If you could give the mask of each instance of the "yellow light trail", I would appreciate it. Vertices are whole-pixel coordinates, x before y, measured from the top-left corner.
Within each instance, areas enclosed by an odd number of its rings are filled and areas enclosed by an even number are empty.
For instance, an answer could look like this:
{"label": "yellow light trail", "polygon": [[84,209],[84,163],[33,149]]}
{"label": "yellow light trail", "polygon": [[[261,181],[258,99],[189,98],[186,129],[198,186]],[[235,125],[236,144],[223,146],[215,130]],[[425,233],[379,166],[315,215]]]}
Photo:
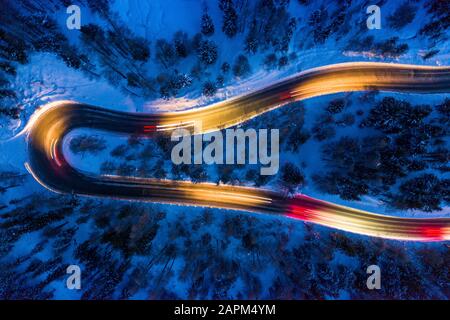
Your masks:
{"label": "yellow light trail", "polygon": [[338,205],[300,195],[294,198],[287,198],[282,194],[269,190],[245,187],[130,177],[93,175],[79,171],[67,162],[62,151],[63,138],[73,129],[85,127],[117,133],[147,136],[159,131],[170,131],[179,127],[189,128],[201,120],[203,134],[237,125],[261,114],[292,102],[334,93],[367,90],[421,93],[448,93],[450,89],[450,68],[382,63],[359,62],[338,64],[311,69],[260,90],[208,106],[187,111],[156,114],[141,114],[120,112],[68,101],[56,102],[42,108],[33,115],[22,134],[26,133],[29,157],[26,168],[40,184],[54,192],[106,197],[131,200],[228,209],[286,216],[342,230],[366,235],[400,240],[431,241],[450,240],[450,218],[404,218],[382,215]]}

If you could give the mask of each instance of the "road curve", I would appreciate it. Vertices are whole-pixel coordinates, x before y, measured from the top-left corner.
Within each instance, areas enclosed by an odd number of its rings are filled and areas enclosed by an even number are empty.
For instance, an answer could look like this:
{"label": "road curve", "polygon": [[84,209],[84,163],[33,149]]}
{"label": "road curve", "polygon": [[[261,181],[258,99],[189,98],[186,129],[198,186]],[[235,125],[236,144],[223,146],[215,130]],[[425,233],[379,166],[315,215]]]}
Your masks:
{"label": "road curve", "polygon": [[371,90],[422,93],[445,93],[450,91],[450,67],[439,67],[362,62],[338,64],[312,69],[258,91],[204,107],[186,111],[155,114],[144,114],[120,112],[68,101],[52,103],[38,110],[31,118],[25,129],[29,158],[27,169],[40,184],[55,192],[174,204],[220,208],[286,216],[342,230],[366,235],[400,240],[431,241],[450,240],[450,218],[402,218],[382,215],[342,206],[301,195],[287,199],[283,194],[263,189],[203,183],[194,184],[190,182],[131,177],[96,175],[80,171],[69,164],[62,151],[64,137],[75,128],[89,128],[128,135],[150,135],[162,131],[170,131],[178,127],[191,128],[194,122],[201,121],[203,134],[236,125],[263,113],[288,103],[322,95],[340,92]]}

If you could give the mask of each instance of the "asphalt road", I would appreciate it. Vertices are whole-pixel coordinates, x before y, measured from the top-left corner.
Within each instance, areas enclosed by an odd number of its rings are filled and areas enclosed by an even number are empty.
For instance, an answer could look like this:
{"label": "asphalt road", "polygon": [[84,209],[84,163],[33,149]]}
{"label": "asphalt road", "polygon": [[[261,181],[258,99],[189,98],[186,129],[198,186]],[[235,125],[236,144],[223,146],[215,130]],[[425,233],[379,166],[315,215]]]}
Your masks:
{"label": "asphalt road", "polygon": [[75,128],[90,128],[127,135],[132,134],[150,136],[155,132],[168,131],[181,127],[192,128],[193,123],[201,121],[203,134],[236,125],[268,111],[294,101],[340,92],[371,90],[420,93],[446,93],[450,91],[450,67],[428,67],[424,66],[361,62],[338,64],[312,69],[257,91],[205,107],[185,111],[155,114],[125,113],[68,101],[61,101],[44,106],[33,115],[26,127],[29,160],[26,164],[28,170],[40,184],[54,192],[183,205],[211,207],[285,216],[359,234],[402,240],[431,241],[450,240],[450,218],[402,218],[376,214],[330,203],[300,195],[294,198],[287,198],[281,193],[263,189],[201,183],[116,176],[97,175],[80,171],[69,164],[62,151],[64,137]]}

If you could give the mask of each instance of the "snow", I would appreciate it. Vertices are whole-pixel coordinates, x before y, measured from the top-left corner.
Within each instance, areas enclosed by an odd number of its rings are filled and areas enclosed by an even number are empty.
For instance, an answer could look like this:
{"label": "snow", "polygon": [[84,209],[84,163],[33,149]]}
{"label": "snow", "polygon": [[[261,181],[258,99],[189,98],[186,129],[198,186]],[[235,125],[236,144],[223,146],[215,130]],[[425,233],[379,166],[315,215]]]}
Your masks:
{"label": "snow", "polygon": [[[25,112],[20,120],[0,128],[0,169],[26,172],[24,164],[27,160],[26,135],[18,135],[36,110],[49,103],[61,100],[71,100],[117,110],[135,112],[169,112],[195,108],[263,88],[267,85],[308,69],[334,63],[356,61],[381,61],[433,65],[446,65],[450,59],[449,41],[439,44],[440,53],[426,61],[421,58],[428,45],[418,38],[413,38],[415,33],[426,21],[423,8],[417,14],[410,28],[405,28],[398,32],[382,29],[373,33],[378,42],[397,34],[401,42],[406,39],[410,48],[407,54],[397,59],[383,59],[366,52],[344,51],[337,43],[347,43],[354,35],[350,34],[336,42],[334,34],[324,45],[299,51],[297,60],[281,70],[266,71],[262,66],[263,54],[249,56],[253,75],[239,81],[227,79],[224,88],[220,88],[213,98],[202,97],[200,81],[177,97],[166,100],[131,96],[102,77],[96,78],[68,67],[56,55],[48,53],[36,53],[32,55],[28,64],[19,66],[11,88],[17,93]],[[175,31],[182,30],[192,36],[199,31],[202,2],[194,0],[150,1],[128,0],[115,0],[111,8],[123,23],[135,34],[149,39],[153,45],[157,38],[171,39]],[[110,159],[110,150],[127,141],[125,137],[84,129],[80,129],[68,134],[64,144],[64,151],[70,163],[81,170],[98,173],[102,162]],[[213,80],[223,62],[233,63],[236,56],[243,51],[242,44],[246,33],[240,33],[230,41],[221,31],[221,13],[217,6],[208,2],[209,13],[214,19],[216,32],[212,38],[219,46],[219,60],[208,70]],[[309,180],[301,192],[310,196],[344,205],[379,213],[401,216],[430,216],[416,211],[400,211],[388,208],[378,199],[365,195],[361,201],[345,201],[334,195],[328,195],[318,192]],[[324,169],[324,164],[317,159],[322,145],[311,139],[301,147],[300,160],[297,154],[287,152],[281,155],[283,162],[305,163],[304,173],[308,177]],[[154,241],[156,251],[169,241],[168,233],[184,212],[189,212],[185,221],[191,222],[202,213],[203,209],[161,205],[168,214]],[[108,149],[96,156],[91,154],[75,155],[69,148],[71,138],[83,133],[99,134],[107,141]],[[288,245],[290,249],[302,242],[306,232],[302,223],[295,223],[296,228],[292,228],[293,221],[285,218],[253,214],[247,216],[258,219],[258,223],[278,226],[280,230],[292,230]],[[51,194],[30,177],[24,186],[11,189],[0,196],[1,204],[34,193]],[[305,101],[305,128],[310,129],[328,101],[342,95],[333,95]],[[40,232],[32,232],[21,237],[9,254],[13,259],[31,252],[29,245],[39,243]],[[427,103],[433,105],[441,102],[447,95],[420,95],[381,93],[376,97],[391,96],[409,101],[414,104]],[[292,15],[300,19],[299,24],[303,24],[312,10],[318,9],[320,4],[315,2],[308,7],[300,6],[297,1],[291,1],[289,7]],[[67,290],[63,281],[54,281],[50,285],[58,299],[80,299],[81,292]],[[264,288],[263,297],[269,297],[268,289],[279,271],[273,264],[258,274]],[[356,269],[360,261],[337,250],[330,264],[337,265],[342,264]],[[164,286],[176,292],[182,297],[187,297],[190,284],[173,277]],[[224,255],[242,261],[249,261],[249,257],[237,252],[240,244],[238,239],[232,238]],[[96,232],[92,220],[89,225],[83,225],[75,234],[79,244]],[[359,136],[366,134],[354,125],[338,131],[337,137],[355,134]],[[83,10],[83,23],[95,22],[107,27],[98,16]],[[290,47],[296,51],[305,41],[306,33],[299,32],[292,42]],[[200,229],[219,238],[221,234],[219,222]],[[81,45],[78,31],[69,31],[62,28],[72,44]],[[196,57],[189,57],[177,66],[180,70],[188,72]],[[238,278],[229,293],[235,297],[245,285],[242,279]],[[154,77],[160,68],[153,60],[143,66]],[[178,275],[185,262],[182,258],[175,258],[172,272]],[[51,244],[34,256],[44,259],[52,256]],[[214,216],[226,217],[240,214],[232,211],[216,210]],[[133,295],[134,299],[148,299],[148,291],[142,289]],[[389,12],[399,4],[392,0],[383,7],[383,11]],[[64,9],[56,14],[59,24],[65,26]],[[146,258],[132,257],[132,266],[147,262]],[[450,207],[446,207],[435,215],[450,217]],[[326,234],[331,230],[315,225],[314,232]],[[349,292],[340,289],[338,299],[350,298]],[[72,263],[71,250],[65,253],[64,261]],[[362,106],[354,101],[348,111],[354,111]],[[268,187],[279,190],[278,181],[272,181]],[[274,245],[266,235],[267,247],[272,249]],[[77,224],[74,217],[67,219],[72,226]],[[210,179],[214,178],[213,169],[208,167]],[[193,241],[198,240],[200,234],[190,235]],[[116,207],[120,202],[112,201]],[[407,244],[413,248],[417,244]]]}

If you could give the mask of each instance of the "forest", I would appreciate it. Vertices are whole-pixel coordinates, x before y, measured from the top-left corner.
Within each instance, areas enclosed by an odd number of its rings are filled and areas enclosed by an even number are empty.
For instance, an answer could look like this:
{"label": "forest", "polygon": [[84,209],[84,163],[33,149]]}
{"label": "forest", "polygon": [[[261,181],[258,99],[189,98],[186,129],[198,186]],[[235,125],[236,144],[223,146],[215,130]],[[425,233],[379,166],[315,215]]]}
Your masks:
{"label": "forest", "polygon": [[[2,144],[0,150],[0,299],[449,299],[449,242],[412,243],[362,236],[278,216],[196,207],[185,207],[56,194],[39,186],[23,166],[19,143]],[[154,36],[125,14],[137,9],[106,0],[74,0],[81,8],[83,22],[80,31],[65,30],[66,0],[1,1],[0,20],[0,129],[5,141],[23,129],[33,112],[46,103],[58,100],[82,100],[108,108],[120,94],[123,111],[153,111],[151,101],[171,106],[191,99],[205,105],[259,88],[255,80],[277,80],[313,67],[345,61],[374,61],[439,65],[447,65],[450,23],[450,4],[446,1],[373,1],[376,5],[392,8],[384,19],[382,32],[373,34],[365,26],[367,1],[255,0],[227,0],[199,1],[197,13],[184,14],[178,1],[179,12],[168,12],[160,19],[193,20],[192,26]],[[260,175],[263,164],[177,165],[171,161],[171,151],[176,143],[166,134],[158,134],[152,140],[142,136],[112,137],[90,130],[75,134],[66,145],[70,158],[91,173],[182,180],[267,188],[292,197],[300,193],[368,210],[400,216],[447,216],[450,202],[449,150],[450,98],[446,95],[422,96],[373,91],[342,93],[290,104],[259,116],[231,129],[280,129],[280,168],[276,175]],[[82,270],[82,289],[70,291],[65,287],[67,265],[78,264]],[[366,290],[367,266],[377,264],[384,274],[381,290]],[[56,76],[68,80],[63,88],[48,81],[47,65],[36,68],[51,61],[60,69]],[[172,29],[162,20],[160,30]],[[36,86],[43,90],[34,95]],[[114,90],[102,92],[106,86]]]}

